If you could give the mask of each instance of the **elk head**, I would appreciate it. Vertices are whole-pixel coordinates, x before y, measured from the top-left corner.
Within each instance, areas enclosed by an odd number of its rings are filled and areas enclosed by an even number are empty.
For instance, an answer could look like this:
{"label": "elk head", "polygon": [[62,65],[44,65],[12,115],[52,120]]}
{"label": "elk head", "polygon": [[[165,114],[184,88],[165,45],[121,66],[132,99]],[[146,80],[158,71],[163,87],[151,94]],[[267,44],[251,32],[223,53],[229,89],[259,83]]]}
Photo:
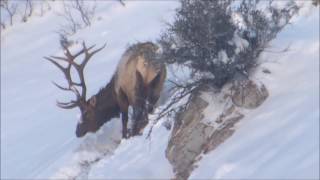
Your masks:
{"label": "elk head", "polygon": [[[87,100],[86,97],[87,88],[85,82],[84,74],[83,72],[86,65],[92,56],[96,53],[103,49],[106,45],[106,44],[100,48],[97,49],[90,52],[89,51],[94,48],[94,45],[88,48],[86,46],[84,42],[82,44],[82,49],[78,52],[73,55],[71,53],[67,47],[63,45],[64,53],[64,57],[60,57],[56,56],[44,57],[51,62],[62,71],[68,83],[67,87],[64,87],[53,82],[55,86],[62,90],[71,92],[75,94],[76,99],[69,102],[57,102],[57,106],[64,109],[70,109],[78,107],[81,112],[81,120],[78,124],[76,130],[76,136],[80,137],[84,136],[87,132],[93,132],[97,131],[101,124],[98,120],[99,120],[97,116],[102,116],[98,113],[102,111],[97,110],[97,103],[100,101],[94,96]],[[73,66],[74,70],[75,69],[79,77],[80,82],[76,82],[72,80],[71,70]],[[75,59],[84,53],[84,60],[80,63],[76,63]],[[61,65],[58,61],[66,62],[67,66],[65,67]]]}

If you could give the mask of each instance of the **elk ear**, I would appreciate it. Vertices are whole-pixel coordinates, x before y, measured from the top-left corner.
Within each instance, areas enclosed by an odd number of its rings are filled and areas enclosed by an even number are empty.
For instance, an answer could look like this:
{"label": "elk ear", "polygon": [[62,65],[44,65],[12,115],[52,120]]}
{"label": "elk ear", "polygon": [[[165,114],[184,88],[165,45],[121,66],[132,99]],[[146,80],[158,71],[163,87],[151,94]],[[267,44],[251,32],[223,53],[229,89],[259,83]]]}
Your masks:
{"label": "elk ear", "polygon": [[96,97],[97,96],[94,96],[90,98],[89,102],[90,106],[95,107],[96,105],[96,100],[97,102]]}

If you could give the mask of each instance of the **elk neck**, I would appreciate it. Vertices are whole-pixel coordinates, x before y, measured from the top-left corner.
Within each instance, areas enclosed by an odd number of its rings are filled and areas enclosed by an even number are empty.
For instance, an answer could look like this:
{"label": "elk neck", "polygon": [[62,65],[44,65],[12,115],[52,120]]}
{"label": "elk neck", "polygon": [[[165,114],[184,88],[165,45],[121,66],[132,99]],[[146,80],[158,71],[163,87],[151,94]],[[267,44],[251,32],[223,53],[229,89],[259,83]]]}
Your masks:
{"label": "elk neck", "polygon": [[118,117],[120,117],[120,108],[117,102],[117,101],[114,89],[114,77],[113,77],[110,82],[95,95],[97,99],[96,109],[97,115],[98,113],[99,118],[97,118],[98,124],[99,127],[105,123],[105,122],[109,121],[113,118]]}

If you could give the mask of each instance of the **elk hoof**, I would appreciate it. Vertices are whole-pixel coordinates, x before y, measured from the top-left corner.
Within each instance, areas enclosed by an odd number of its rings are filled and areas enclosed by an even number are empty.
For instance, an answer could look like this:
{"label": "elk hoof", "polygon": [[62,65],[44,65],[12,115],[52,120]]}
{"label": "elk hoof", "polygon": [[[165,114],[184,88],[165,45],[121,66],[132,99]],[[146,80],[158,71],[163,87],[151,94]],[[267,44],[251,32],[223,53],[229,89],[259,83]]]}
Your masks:
{"label": "elk hoof", "polygon": [[148,114],[153,114],[154,108],[151,106],[149,106],[148,109]]}
{"label": "elk hoof", "polygon": [[125,132],[122,133],[122,138],[127,139],[129,138],[129,133]]}
{"label": "elk hoof", "polygon": [[139,136],[143,135],[143,132],[137,131],[136,131],[130,135],[133,137],[134,136]]}

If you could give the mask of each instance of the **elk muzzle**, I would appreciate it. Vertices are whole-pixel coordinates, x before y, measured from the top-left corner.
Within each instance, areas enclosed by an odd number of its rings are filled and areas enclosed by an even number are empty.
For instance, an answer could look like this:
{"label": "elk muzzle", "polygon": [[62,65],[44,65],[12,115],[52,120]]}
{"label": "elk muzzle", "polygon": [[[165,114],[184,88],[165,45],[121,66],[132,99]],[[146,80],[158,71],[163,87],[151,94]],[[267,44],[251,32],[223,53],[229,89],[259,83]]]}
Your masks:
{"label": "elk muzzle", "polygon": [[83,137],[84,135],[88,132],[86,126],[85,127],[83,123],[78,123],[76,129],[76,134],[77,138]]}
{"label": "elk muzzle", "polygon": [[76,129],[76,135],[78,138],[82,137],[88,132],[96,132],[99,128],[95,122],[81,122],[83,123],[78,123]]}

